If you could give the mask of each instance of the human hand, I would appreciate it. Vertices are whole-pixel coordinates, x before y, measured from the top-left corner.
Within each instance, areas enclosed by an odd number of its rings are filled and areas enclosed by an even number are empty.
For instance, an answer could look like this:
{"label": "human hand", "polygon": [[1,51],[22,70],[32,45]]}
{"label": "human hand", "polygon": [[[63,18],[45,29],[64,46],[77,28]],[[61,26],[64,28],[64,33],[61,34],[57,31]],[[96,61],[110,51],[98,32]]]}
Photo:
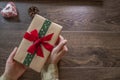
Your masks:
{"label": "human hand", "polygon": [[59,42],[52,51],[51,54],[48,59],[47,63],[56,64],[58,63],[60,59],[61,59],[68,50],[67,45],[66,47],[67,40],[66,40],[61,36],[60,35],[59,39],[60,37]]}
{"label": "human hand", "polygon": [[25,72],[26,68],[25,66],[13,60],[14,55],[15,56],[17,49],[17,47],[15,48],[14,49],[11,53],[6,62],[5,72],[4,72],[3,76],[4,76],[10,79],[11,80],[16,80],[21,76],[23,76],[21,75]]}

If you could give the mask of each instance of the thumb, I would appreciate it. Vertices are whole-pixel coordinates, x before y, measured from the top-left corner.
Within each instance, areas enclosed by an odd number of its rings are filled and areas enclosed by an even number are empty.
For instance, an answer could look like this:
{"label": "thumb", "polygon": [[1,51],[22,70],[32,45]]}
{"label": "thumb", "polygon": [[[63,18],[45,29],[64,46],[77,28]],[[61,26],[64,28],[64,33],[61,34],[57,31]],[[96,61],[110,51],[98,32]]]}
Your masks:
{"label": "thumb", "polygon": [[12,61],[13,61],[13,59],[16,53],[17,49],[17,47],[15,47],[13,51],[11,53],[7,60],[7,62]]}

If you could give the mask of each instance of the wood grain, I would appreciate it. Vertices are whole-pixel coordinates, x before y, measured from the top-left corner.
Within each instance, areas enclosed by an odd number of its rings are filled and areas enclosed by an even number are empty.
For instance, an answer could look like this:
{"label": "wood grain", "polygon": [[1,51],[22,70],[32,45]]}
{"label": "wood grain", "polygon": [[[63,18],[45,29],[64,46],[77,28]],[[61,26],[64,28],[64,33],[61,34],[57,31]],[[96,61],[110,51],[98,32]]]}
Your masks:
{"label": "wood grain", "polygon": [[114,33],[106,32],[63,32],[63,34],[62,34],[68,41],[67,46],[68,44],[68,50],[69,48],[68,54],[63,58],[61,62],[61,66],[70,67],[70,66],[73,67],[119,67],[120,65],[119,66],[120,60],[120,53],[119,55],[120,51],[120,33],[112,32]]}
{"label": "wood grain", "polygon": [[119,77],[120,73],[120,68],[114,68],[116,67],[112,68],[111,67],[101,68],[82,68],[76,67],[78,68],[60,68],[60,80],[120,80],[120,75]]}
{"label": "wood grain", "polygon": [[[68,44],[67,44],[69,49],[68,53],[64,56],[60,62],[59,66],[60,76],[60,80],[120,80],[120,45],[120,9],[119,11],[120,3],[119,5],[120,0],[105,0],[101,1],[97,0],[73,0],[56,0],[58,1],[52,0],[48,0],[36,2],[39,0],[25,0],[25,2],[21,0],[18,0],[14,2],[16,4],[19,15],[17,18],[11,19],[4,19],[0,14],[0,68],[0,74],[1,76],[4,71],[6,60],[11,52],[15,46],[19,46],[20,43],[22,39],[24,33],[27,29],[32,19],[29,17],[28,12],[28,8],[32,6],[36,6],[40,10],[39,14],[51,20],[52,21],[57,23],[63,26],[63,30],[62,35],[68,40]],[[37,73],[29,69],[25,73],[20,79],[21,80],[40,80],[40,74]],[[0,7],[3,7],[2,8],[6,5],[7,1],[6,0],[2,1],[0,1]]]}
{"label": "wood grain", "polygon": [[[36,6],[40,10],[39,14],[51,20],[52,21],[57,23],[63,26],[64,27],[63,30],[72,31],[120,31],[120,23],[119,25],[120,17],[119,15],[112,14],[116,16],[112,17],[108,17],[107,15],[109,11],[109,13],[112,13],[108,10],[112,8],[111,7],[107,7],[107,3],[103,4],[105,2],[89,2],[91,1],[83,2],[79,1],[65,2],[67,1],[63,2],[57,3],[53,1],[52,3],[48,2],[37,2],[39,3],[31,2],[15,2],[16,5],[19,13],[19,17],[14,19],[5,19],[0,16],[0,26],[7,28],[12,26],[16,24],[18,27],[24,27],[19,25],[25,24],[24,25],[25,28],[31,21],[31,19],[28,14],[28,8],[32,6]],[[0,2],[1,7],[3,7],[5,6],[7,2]],[[114,13],[118,13],[118,9],[117,11],[114,11]],[[15,23],[15,24],[11,24],[11,22]],[[118,7],[117,5],[116,9]]]}
{"label": "wood grain", "polygon": [[[120,46],[120,36],[119,38],[120,33],[100,32],[71,32],[65,31],[61,33],[68,41],[68,45],[69,51],[67,55],[63,58],[60,64],[61,66],[68,67],[119,67],[120,65]],[[2,47],[0,48],[1,53],[5,53],[6,54],[1,54],[1,60],[4,59],[6,59],[5,57],[8,56],[10,52],[13,48],[13,47],[18,46],[22,38],[23,33],[24,35],[24,30],[14,31],[7,31],[4,30],[0,31],[1,35],[0,44]],[[4,57],[2,56],[6,56]],[[6,36],[8,37],[5,37]]]}

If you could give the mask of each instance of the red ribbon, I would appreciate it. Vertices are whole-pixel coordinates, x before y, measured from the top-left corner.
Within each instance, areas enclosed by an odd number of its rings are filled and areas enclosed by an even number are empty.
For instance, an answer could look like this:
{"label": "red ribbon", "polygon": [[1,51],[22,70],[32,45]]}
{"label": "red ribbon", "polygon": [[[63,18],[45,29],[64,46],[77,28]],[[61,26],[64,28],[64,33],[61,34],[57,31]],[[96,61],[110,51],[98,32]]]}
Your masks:
{"label": "red ribbon", "polygon": [[50,41],[53,35],[53,33],[43,37],[39,37],[38,33],[36,29],[35,29],[29,33],[27,32],[25,33],[24,38],[28,40],[33,42],[33,44],[29,47],[27,51],[32,54],[37,53],[38,56],[44,57],[43,52],[41,46],[42,44],[44,48],[51,52],[53,48],[53,46],[46,41]]}

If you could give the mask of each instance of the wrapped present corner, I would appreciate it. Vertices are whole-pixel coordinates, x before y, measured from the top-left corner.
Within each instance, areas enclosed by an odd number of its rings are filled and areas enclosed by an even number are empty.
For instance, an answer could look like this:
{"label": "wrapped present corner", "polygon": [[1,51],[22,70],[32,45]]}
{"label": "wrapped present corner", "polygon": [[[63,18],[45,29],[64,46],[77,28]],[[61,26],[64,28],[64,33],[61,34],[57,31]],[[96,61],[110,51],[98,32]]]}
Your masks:
{"label": "wrapped present corner", "polygon": [[59,25],[53,22],[52,22],[41,16],[36,14],[31,23],[27,31],[24,35],[23,39],[20,44],[16,54],[14,58],[15,61],[16,59],[16,61],[25,65],[38,72],[40,72],[46,61],[54,46],[62,29],[62,26]]}

